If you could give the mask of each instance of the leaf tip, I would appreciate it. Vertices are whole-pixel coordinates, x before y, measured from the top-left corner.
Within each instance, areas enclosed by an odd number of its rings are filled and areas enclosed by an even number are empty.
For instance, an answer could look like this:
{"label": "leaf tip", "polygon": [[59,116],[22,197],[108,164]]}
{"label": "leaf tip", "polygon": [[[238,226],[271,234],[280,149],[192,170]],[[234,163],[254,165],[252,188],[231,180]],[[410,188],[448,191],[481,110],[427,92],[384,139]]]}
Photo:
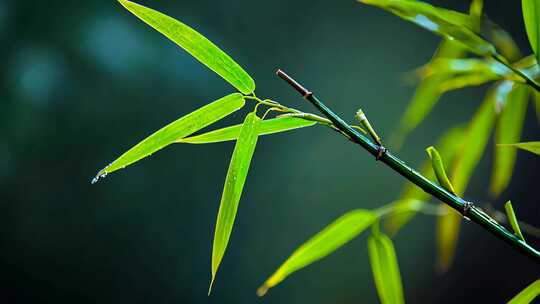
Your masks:
{"label": "leaf tip", "polygon": [[98,172],[95,176],[95,177],[92,178],[91,183],[91,184],[95,184],[101,179],[105,178],[107,176],[108,172],[106,170],[108,166]]}
{"label": "leaf tip", "polygon": [[216,278],[215,274],[212,274],[211,282],[210,282],[208,291],[207,295],[210,296],[212,289],[214,281],[215,281],[215,276]]}
{"label": "leaf tip", "polygon": [[267,283],[265,283],[257,289],[256,293],[258,297],[263,297],[267,292],[270,287]]}

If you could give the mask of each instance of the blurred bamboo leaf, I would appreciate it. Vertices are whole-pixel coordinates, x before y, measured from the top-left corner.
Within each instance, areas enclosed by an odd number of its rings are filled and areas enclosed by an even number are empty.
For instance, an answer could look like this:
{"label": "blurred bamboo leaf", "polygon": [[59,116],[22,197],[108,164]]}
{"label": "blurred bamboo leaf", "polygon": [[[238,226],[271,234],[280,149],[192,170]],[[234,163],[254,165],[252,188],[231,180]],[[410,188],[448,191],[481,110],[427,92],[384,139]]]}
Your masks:
{"label": "blurred bamboo leaf", "polygon": [[226,178],[217,218],[213,243],[212,260],[212,276],[209,291],[210,292],[220,264],[226,250],[232,230],[242,192],[247,176],[254,151],[256,146],[261,119],[259,119],[254,112],[247,115],[241,128],[231,159]]}
{"label": "blurred bamboo leaf", "polygon": [[480,35],[493,44],[500,53],[502,55],[510,62],[514,62],[522,57],[521,52],[510,34],[488,18],[484,16],[481,21]]}
{"label": "blurred bamboo leaf", "polygon": [[253,93],[255,89],[255,84],[252,78],[231,58],[208,39],[188,26],[175,19],[157,11],[127,0],[118,0],[124,7],[136,16],[156,30],[164,35],[190,54],[213,71],[222,77],[242,93],[247,94]]}
{"label": "blurred bamboo leaf", "polygon": [[496,146],[498,147],[512,147],[517,148],[531,152],[535,154],[540,155],[540,141],[537,141],[533,142],[527,142],[508,144],[500,144]]}
{"label": "blurred bamboo leaf", "polygon": [[[460,142],[464,134],[464,130],[463,126],[458,126],[449,130],[443,134],[435,146],[447,162],[450,165],[453,161],[456,153],[460,147]],[[417,213],[413,210],[410,211],[390,214],[385,221],[385,227],[390,234],[393,235]],[[430,199],[430,195],[414,184],[409,182],[408,182],[402,192],[401,199],[399,202],[407,203],[407,201],[413,199],[421,201],[427,201]],[[430,161],[425,161],[421,166],[420,171],[422,175],[431,180],[435,178],[435,175],[432,169]]]}
{"label": "blurred bamboo leaf", "polygon": [[[489,92],[484,101],[473,117],[459,146],[459,151],[455,157],[455,161],[451,175],[455,191],[457,195],[462,196],[466,188],[470,178],[485,150],[495,119],[495,110],[497,102],[506,97],[512,87],[511,82],[504,81],[498,84]],[[461,215],[452,210],[448,207],[445,207],[449,212],[445,215],[438,218],[436,233],[437,235],[437,246],[438,250],[437,269],[442,272],[446,271],[451,265],[454,255],[460,228],[461,219]]]}
{"label": "blurred bamboo leaf", "polygon": [[437,256],[436,268],[438,272],[443,273],[447,271],[451,265],[455,254],[459,232],[461,219],[461,215],[447,205],[445,204],[441,206],[445,211],[445,215],[438,217],[436,225],[436,234]]}
{"label": "blurred bamboo leaf", "polygon": [[521,240],[525,241],[517,220],[511,201],[509,201],[505,203],[505,209],[507,216],[509,222],[514,232]]}
{"label": "blurred bamboo leaf", "polygon": [[[312,126],[316,124],[316,122],[294,117],[281,117],[262,121],[259,130],[259,135],[264,135],[282,132],[295,129]],[[235,125],[232,126],[212,131],[202,134],[190,137],[182,138],[176,141],[178,143],[183,143],[200,144],[213,143],[234,140],[238,138],[242,125]]]}
{"label": "blurred bamboo leaf", "polygon": [[536,281],[532,283],[513,298],[507,303],[509,304],[525,304],[532,303],[532,301],[540,295],[540,280],[536,280]]}
{"label": "blurred bamboo leaf", "polygon": [[539,47],[540,39],[540,3],[536,0],[522,0],[522,6],[523,16],[527,34],[529,39],[530,44],[533,50],[536,55],[537,60],[540,62],[540,45]]}
{"label": "blurred bamboo leaf", "polygon": [[[401,128],[402,136],[404,136],[418,126],[429,113],[433,107],[437,102],[442,94],[440,90],[440,85],[450,77],[448,75],[440,74],[433,74],[423,78],[422,81],[416,89],[414,95],[409,103],[401,121]],[[428,65],[428,70],[438,59],[445,58],[458,58],[463,56],[465,52],[464,52],[463,48],[451,41],[443,40],[439,46],[431,61]]]}
{"label": "blurred bamboo leaf", "polygon": [[391,239],[387,236],[381,233],[372,234],[368,239],[368,249],[372,271],[379,298],[382,304],[394,304],[405,303],[404,298],[400,272],[396,253]]}
{"label": "blurred bamboo leaf", "polygon": [[347,213],[336,220],[294,251],[294,252],[265,282],[257,291],[258,296],[262,296],[266,293],[268,289],[274,287],[291,274],[309,265],[333,252],[348,242],[359,234],[372,224],[377,218],[376,214],[367,210],[358,209]]}
{"label": "blurred bamboo leaf", "polygon": [[243,96],[239,93],[233,93],[204,106],[191,113],[184,116],[166,126],[152,134],[123,154],[110,164],[99,172],[93,182],[97,181],[98,178],[125,167],[141,159],[146,157],[170,144],[174,143],[177,139],[187,136],[221,119],[243,107],[245,103]]}
{"label": "blurred bamboo leaf", "polygon": [[[525,118],[529,96],[529,88],[524,85],[514,84],[513,88],[501,105],[502,105],[502,111],[496,124],[495,141],[498,144],[505,144],[519,142]],[[495,149],[494,165],[492,175],[490,189],[491,194],[496,197],[507,187],[510,181],[514,167],[516,158],[516,149]]]}
{"label": "blurred bamboo leaf", "polygon": [[474,18],[469,15],[433,6],[427,3],[420,1],[398,0],[358,0],[363,3],[376,6],[388,11],[406,20],[414,23],[445,38],[459,43],[470,51],[481,56],[491,56],[497,54],[495,47],[490,43],[482,38],[474,32],[475,24]]}

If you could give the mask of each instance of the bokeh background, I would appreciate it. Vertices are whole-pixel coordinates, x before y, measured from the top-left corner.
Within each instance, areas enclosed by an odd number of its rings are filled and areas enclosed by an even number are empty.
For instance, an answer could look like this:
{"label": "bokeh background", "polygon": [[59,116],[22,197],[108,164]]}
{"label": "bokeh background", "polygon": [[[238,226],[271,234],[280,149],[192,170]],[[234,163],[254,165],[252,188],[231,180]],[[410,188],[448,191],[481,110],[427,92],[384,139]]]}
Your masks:
{"label": "bokeh background", "polygon": [[[365,236],[361,236],[327,258],[295,274],[259,300],[254,291],[295,248],[340,215],[355,208],[374,208],[396,199],[405,182],[366,153],[322,126],[262,138],[258,145],[230,243],[211,296],[207,297],[214,223],[233,142],[208,145],[174,145],[92,186],[89,181],[98,170],[157,128],[207,103],[233,91],[232,87],[133,16],[114,1],[34,1],[0,0],[0,277],[0,302],[9,303],[374,303],[378,302],[369,266]],[[258,96],[270,97],[296,107],[313,110],[273,73],[279,66],[305,83],[338,112],[349,119],[360,105],[386,138],[394,130],[414,89],[405,74],[430,59],[439,38],[383,11],[350,1],[288,0],[263,1],[183,0],[146,0],[141,2],[192,25],[231,55],[256,79]],[[540,268],[474,224],[464,223],[453,269],[442,276],[434,272],[434,218],[420,215],[395,238],[408,303],[503,303],[539,276]],[[416,166],[426,157],[424,150],[448,127],[468,120],[481,101],[486,86],[448,94],[401,148],[400,156]],[[499,209],[507,198],[512,198],[520,219],[540,225],[537,194],[539,161],[531,154],[519,152],[512,186],[494,204]],[[524,53],[531,53],[522,24],[519,1],[486,1],[486,13],[514,35]],[[493,148],[492,141],[485,158],[479,165],[466,196],[474,200],[486,200]],[[530,110],[523,139],[538,139],[538,125]],[[440,5],[466,10],[469,1],[434,1]],[[225,123],[240,122],[244,113],[235,113]],[[529,237],[530,242],[539,247],[539,240]]]}

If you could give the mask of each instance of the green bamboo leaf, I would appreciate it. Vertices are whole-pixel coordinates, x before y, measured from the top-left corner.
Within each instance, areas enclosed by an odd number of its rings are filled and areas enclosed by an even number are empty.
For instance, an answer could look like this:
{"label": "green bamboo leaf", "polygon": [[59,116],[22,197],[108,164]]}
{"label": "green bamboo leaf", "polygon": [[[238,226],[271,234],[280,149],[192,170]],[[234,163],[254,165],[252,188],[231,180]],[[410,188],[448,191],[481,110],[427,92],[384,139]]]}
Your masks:
{"label": "green bamboo leaf", "polygon": [[[425,77],[416,89],[414,94],[406,109],[401,122],[401,131],[404,136],[418,126],[429,113],[438,101],[442,93],[440,90],[440,85],[449,78],[449,75],[441,74],[432,74]],[[465,53],[463,48],[451,41],[443,40],[439,46],[431,61],[428,65],[428,69],[430,69],[431,65],[436,63],[438,59],[445,58],[461,58]]]}
{"label": "green bamboo leaf", "polygon": [[103,177],[110,173],[123,168],[135,162],[148,156],[172,143],[179,138],[187,136],[221,119],[243,107],[245,103],[243,96],[239,93],[233,93],[204,106],[191,113],[180,118],[152,134],[123,154],[110,164],[99,172],[93,182],[95,182],[101,177]]}
{"label": "green bamboo leaf", "polygon": [[537,141],[533,142],[527,142],[508,144],[500,144],[496,146],[498,147],[512,147],[517,148],[531,152],[535,154],[540,155],[540,141]]}
{"label": "green bamboo leaf", "polygon": [[537,280],[531,284],[523,290],[508,302],[508,304],[525,304],[532,303],[532,301],[540,295],[540,280]]}
{"label": "green bamboo leaf", "polygon": [[509,201],[505,203],[505,208],[508,219],[511,226],[514,232],[521,240],[525,241],[523,235],[519,226],[518,221],[513,208],[511,201]]}
{"label": "green bamboo leaf", "polygon": [[[280,117],[267,120],[263,120],[260,125],[259,135],[264,135],[277,133],[296,129],[315,125],[316,122],[294,117]],[[238,139],[242,125],[236,125],[212,131],[203,134],[179,139],[175,142],[179,143],[202,144],[229,141]]]}
{"label": "green bamboo leaf", "polygon": [[540,61],[540,12],[540,2],[537,0],[522,0],[522,6],[523,16],[528,37],[529,41],[538,61]]}
{"label": "green bamboo leaf", "polygon": [[391,239],[387,236],[381,233],[377,233],[368,237],[368,249],[372,271],[379,298],[382,304],[394,304],[405,303],[404,298],[400,272],[396,253]]}
{"label": "green bamboo leaf", "polygon": [[495,122],[496,108],[499,103],[506,99],[512,88],[513,84],[509,81],[504,81],[499,83],[493,88],[488,93],[484,101],[473,117],[470,123],[463,139],[458,143],[460,146],[460,152],[456,157],[456,162],[451,175],[455,191],[459,195],[463,195],[470,178],[485,150],[489,138]]}
{"label": "green bamboo leaf", "polygon": [[242,192],[247,176],[254,151],[256,146],[261,119],[259,119],[254,112],[247,115],[244,121],[232,155],[224,186],[217,218],[213,244],[211,273],[212,275],[209,291],[210,293],[215,277],[227,247],[232,230]]}
{"label": "green bamboo leaf", "polygon": [[443,208],[444,215],[437,218],[436,227],[436,237],[437,255],[436,268],[438,272],[443,273],[447,271],[451,265],[455,255],[461,220],[461,215],[444,203],[441,207]]}
{"label": "green bamboo leaf", "polygon": [[454,193],[455,191],[448,177],[447,176],[443,161],[440,155],[436,149],[432,145],[426,149],[426,151],[430,158],[432,163],[432,167],[436,177],[440,185],[448,191]]}
{"label": "green bamboo leaf", "polygon": [[482,38],[474,32],[476,23],[473,17],[454,11],[436,7],[421,1],[399,0],[358,0],[363,3],[376,6],[388,11],[406,20],[414,23],[445,38],[459,43],[470,51],[481,56],[489,56],[497,54],[495,47],[490,43]]}
{"label": "green bamboo leaf", "polygon": [[[511,89],[512,83],[507,80],[498,84],[487,94],[486,98],[471,120],[462,140],[456,143],[459,147],[459,151],[455,157],[455,161],[451,175],[455,192],[457,195],[462,196],[465,191],[470,178],[485,150],[489,138],[495,122],[495,111],[497,102],[504,99]],[[448,207],[445,207],[449,212],[445,215],[438,218],[436,230],[437,240],[437,267],[439,271],[444,272],[449,268],[453,260],[457,243],[460,227],[461,219],[461,215],[452,210]]]}
{"label": "green bamboo leaf", "polygon": [[291,274],[330,254],[345,244],[358,235],[373,223],[377,218],[376,214],[367,210],[358,209],[347,213],[336,220],[314,236],[295,251],[265,282],[257,291],[258,296],[262,296],[266,293],[268,289],[274,287]]}
{"label": "green bamboo leaf", "polygon": [[[511,92],[507,95],[507,99],[502,104],[502,111],[496,125],[495,142],[499,144],[505,144],[519,142],[525,118],[529,96],[529,88],[524,85],[514,84]],[[495,149],[494,165],[492,174],[490,190],[491,194],[495,197],[499,196],[502,191],[507,187],[511,178],[515,163],[516,157],[516,149]]]}
{"label": "green bamboo leaf", "polygon": [[118,0],[124,7],[136,16],[156,30],[171,40],[213,71],[222,77],[243,94],[250,94],[254,92],[255,88],[255,84],[252,78],[231,58],[208,39],[193,29],[179,21],[164,14],[141,5],[125,0]]}
{"label": "green bamboo leaf", "polygon": [[[460,149],[459,141],[464,135],[464,129],[462,125],[451,129],[444,133],[436,144],[437,149],[445,160],[450,164],[453,162],[455,154]],[[408,212],[393,213],[389,215],[385,221],[385,227],[390,234],[391,235],[395,235],[401,227],[411,220],[416,214],[415,210],[411,210]],[[414,184],[409,182],[408,182],[403,189],[399,205],[406,204],[408,200],[428,201],[430,199],[430,195]],[[428,179],[434,179],[435,177],[430,161],[425,161],[421,166],[420,173]]]}

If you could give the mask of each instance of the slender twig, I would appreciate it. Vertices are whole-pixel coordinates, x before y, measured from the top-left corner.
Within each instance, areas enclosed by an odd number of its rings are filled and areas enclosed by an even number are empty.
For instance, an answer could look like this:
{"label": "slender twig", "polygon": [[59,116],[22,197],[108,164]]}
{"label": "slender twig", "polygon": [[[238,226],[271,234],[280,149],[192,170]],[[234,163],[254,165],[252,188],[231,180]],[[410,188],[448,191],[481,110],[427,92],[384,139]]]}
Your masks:
{"label": "slender twig", "polygon": [[382,162],[429,194],[430,194],[459,212],[467,219],[469,219],[476,223],[536,262],[540,264],[540,252],[535,249],[517,237],[511,232],[473,204],[454,194],[449,192],[437,184],[429,180],[383,147],[371,141],[364,135],[358,132],[346,123],[337,115],[333,112],[308,90],[303,86],[279,69],[276,74],[288,83],[300,93],[302,97],[311,103],[332,122],[334,126],[338,129],[352,141],[359,145]]}
{"label": "slender twig", "polygon": [[508,68],[513,72],[524,79],[526,83],[537,91],[540,92],[540,86],[536,81],[526,74],[518,69],[514,67],[510,64],[506,62],[506,61],[502,56],[498,55],[494,55],[491,57]]}

